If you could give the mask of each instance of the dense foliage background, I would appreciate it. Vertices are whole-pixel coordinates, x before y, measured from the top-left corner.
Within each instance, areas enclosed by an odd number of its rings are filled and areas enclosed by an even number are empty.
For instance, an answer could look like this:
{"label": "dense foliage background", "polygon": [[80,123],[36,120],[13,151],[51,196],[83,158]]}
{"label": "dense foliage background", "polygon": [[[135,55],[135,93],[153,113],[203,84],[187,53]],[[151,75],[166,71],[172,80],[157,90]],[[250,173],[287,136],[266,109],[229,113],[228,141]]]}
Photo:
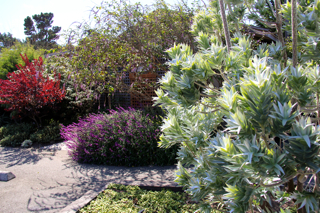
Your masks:
{"label": "dense foliage background", "polygon": [[[1,139],[8,138],[15,135],[7,129],[15,128],[15,122],[22,126],[30,124],[30,130],[26,130],[23,137],[17,136],[17,140],[3,142],[2,145],[19,146],[18,140],[32,139],[33,142],[51,142],[58,140],[57,133],[60,123],[67,125],[77,121],[81,117],[85,118],[88,114],[118,107],[112,99],[115,92],[127,92],[142,99],[147,98],[151,100],[142,90],[137,90],[134,84],[129,85],[123,82],[124,77],[128,77],[129,73],[135,73],[135,85],[144,82],[146,87],[155,85],[139,77],[140,73],[149,72],[156,72],[167,67],[162,63],[168,58],[165,50],[176,42],[185,42],[193,46],[193,36],[189,30],[191,21],[194,11],[186,6],[170,5],[162,1],[155,2],[151,5],[132,4],[126,1],[103,1],[101,5],[92,9],[91,19],[78,25],[66,34],[68,42],[65,46],[57,47],[56,42],[59,27],[52,27],[53,13],[40,13],[26,18],[24,24],[27,41],[17,41],[12,47],[13,35],[1,34],[7,48],[1,49],[0,68],[1,79],[6,80],[6,89],[1,90],[2,104],[0,109],[1,117],[0,123],[3,128]],[[20,74],[16,65],[26,66],[25,61],[21,59],[20,54],[26,55],[30,63],[38,63],[33,61],[41,56],[44,62],[34,70],[33,80],[40,79],[44,80],[32,84],[27,83],[21,95],[4,104],[4,97],[9,97],[9,87],[13,89],[15,84],[13,79],[8,79],[8,73],[12,73],[12,77]],[[54,89],[64,91],[63,99],[55,102],[52,110],[48,114],[48,104],[40,98],[32,104],[22,104],[29,96],[23,93],[36,88],[43,88],[43,82],[52,80],[56,82]],[[100,97],[105,93],[107,100]],[[42,95],[43,98],[48,99],[47,95]],[[30,70],[28,66],[23,71]],[[178,26],[180,31],[175,30]],[[36,89],[40,95],[40,90]]]}
{"label": "dense foliage background", "polygon": [[10,73],[15,71],[18,70],[17,65],[22,64],[20,65],[25,65],[25,63],[22,59],[20,55],[21,54],[25,55],[26,54],[30,62],[35,59],[38,59],[39,57],[44,55],[44,50],[39,49],[35,50],[33,46],[29,43],[25,43],[25,44],[19,42],[15,42],[12,46],[4,48],[1,49],[0,66],[0,79],[7,79],[7,73]]}

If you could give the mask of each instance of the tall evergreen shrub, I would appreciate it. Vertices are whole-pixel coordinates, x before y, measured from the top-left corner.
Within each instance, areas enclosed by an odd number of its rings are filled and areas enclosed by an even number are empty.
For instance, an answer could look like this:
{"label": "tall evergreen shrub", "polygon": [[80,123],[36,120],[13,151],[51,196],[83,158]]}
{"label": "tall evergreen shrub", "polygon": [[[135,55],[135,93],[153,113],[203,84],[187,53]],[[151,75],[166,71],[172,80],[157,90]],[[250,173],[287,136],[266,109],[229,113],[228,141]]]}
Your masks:
{"label": "tall evergreen shrub", "polygon": [[[298,204],[299,212],[318,212],[320,200],[319,175],[320,168],[319,141],[320,100],[319,95],[320,91],[319,44],[320,1],[300,2],[297,6],[298,40],[298,65],[294,64],[291,57],[297,54],[289,51],[291,37],[287,38],[288,42],[284,46],[282,42],[254,44],[249,36],[243,35],[235,28],[229,28],[234,30],[230,49],[223,42],[223,33],[211,29],[211,22],[221,25],[217,1],[212,1],[210,10],[196,16],[193,28],[198,34],[197,40],[200,51],[194,54],[188,45],[178,44],[167,51],[172,60],[169,62],[170,70],[160,81],[161,87],[157,92],[157,103],[168,111],[163,125],[160,146],[167,147],[178,144],[180,148],[178,155],[177,183],[185,187],[192,196],[203,203],[202,208],[203,212],[210,212],[214,207],[222,211],[243,213],[248,211],[273,212],[272,206],[267,210],[265,203],[272,205],[272,200],[282,204],[288,201],[292,201]],[[268,5],[263,1],[229,1],[225,3],[221,0],[226,7],[229,18],[238,9],[244,6],[248,8],[248,13],[265,10]],[[280,26],[294,35],[295,31],[291,26],[291,5],[289,1],[278,8],[283,8],[277,12],[285,19]],[[284,185],[292,183],[295,178],[297,187],[283,191]],[[220,77],[224,80],[222,87],[215,87],[215,79]],[[222,121],[226,123],[226,128],[221,128]],[[254,17],[262,21],[263,15]],[[186,169],[190,164],[194,167]],[[289,57],[285,57],[287,52]]]}

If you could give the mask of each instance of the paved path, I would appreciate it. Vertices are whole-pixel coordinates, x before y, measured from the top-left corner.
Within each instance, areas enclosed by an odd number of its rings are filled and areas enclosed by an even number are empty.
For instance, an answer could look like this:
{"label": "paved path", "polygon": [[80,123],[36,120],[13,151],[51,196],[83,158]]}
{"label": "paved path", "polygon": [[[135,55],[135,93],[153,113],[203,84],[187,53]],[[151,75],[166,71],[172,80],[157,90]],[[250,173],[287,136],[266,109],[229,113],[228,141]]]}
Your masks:
{"label": "paved path", "polygon": [[177,186],[173,181],[175,166],[161,167],[136,167],[132,168],[126,167],[102,166],[83,164],[79,164],[71,160],[67,154],[67,150],[62,142],[61,144],[48,147],[44,149],[39,149],[31,148],[27,149],[13,148],[6,148],[0,147],[0,171],[10,171],[17,177],[7,182],[0,182],[0,213],[7,213],[40,212],[57,212],[79,198],[90,190],[99,191],[105,187],[110,182],[134,185],[157,186]]}

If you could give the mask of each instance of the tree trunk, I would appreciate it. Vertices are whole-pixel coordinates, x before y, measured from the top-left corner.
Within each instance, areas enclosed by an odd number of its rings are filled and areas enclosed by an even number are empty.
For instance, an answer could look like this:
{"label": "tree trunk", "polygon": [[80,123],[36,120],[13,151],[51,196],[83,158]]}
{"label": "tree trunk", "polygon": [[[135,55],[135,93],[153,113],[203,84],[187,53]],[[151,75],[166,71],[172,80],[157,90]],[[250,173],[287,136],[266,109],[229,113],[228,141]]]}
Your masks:
{"label": "tree trunk", "polygon": [[219,4],[220,8],[221,16],[223,23],[223,25],[225,37],[228,53],[230,52],[231,48],[231,42],[230,35],[228,27],[228,25],[225,12],[224,2],[223,0],[219,0]]}
{"label": "tree trunk", "polygon": [[297,2],[296,0],[292,0],[291,10],[292,18],[291,16],[292,32],[292,61],[293,67],[295,67],[296,68],[298,60],[297,56],[298,52],[297,47],[297,10]]}
{"label": "tree trunk", "polygon": [[[303,187],[304,183],[302,183],[299,181],[300,175],[298,175],[297,178],[297,189],[299,192],[303,192]],[[296,212],[301,213],[306,213],[306,211],[305,207],[301,207],[303,208],[297,210],[299,211]],[[300,205],[302,204],[298,204],[297,207],[298,208],[300,208]]]}
{"label": "tree trunk", "polygon": [[108,102],[109,108],[111,111],[111,96],[112,95],[108,94]]}
{"label": "tree trunk", "polygon": [[37,128],[38,130],[40,127],[35,115],[31,115],[33,116],[28,116],[34,121],[35,121]]}
{"label": "tree trunk", "polygon": [[[278,34],[278,38],[284,48],[285,46],[285,44],[283,36],[282,27],[282,18],[280,12],[281,7],[281,3],[280,0],[275,0],[276,16],[276,25]],[[283,51],[284,65],[284,67],[286,67],[287,61],[287,54],[285,48]]]}
{"label": "tree trunk", "polygon": [[293,179],[291,179],[290,181],[289,179],[287,192],[289,193],[293,193],[295,189],[295,187]]}
{"label": "tree trunk", "polygon": [[[297,47],[297,8],[297,2],[296,0],[292,0],[291,3],[291,14],[292,40],[292,64],[294,68],[296,68],[298,63],[297,56],[298,52]],[[300,176],[299,174],[297,177],[297,189],[299,192],[303,192],[303,183],[299,182]],[[306,211],[305,206],[297,211],[299,213],[306,213]],[[298,204],[296,208],[300,208],[300,205],[302,204]]]}

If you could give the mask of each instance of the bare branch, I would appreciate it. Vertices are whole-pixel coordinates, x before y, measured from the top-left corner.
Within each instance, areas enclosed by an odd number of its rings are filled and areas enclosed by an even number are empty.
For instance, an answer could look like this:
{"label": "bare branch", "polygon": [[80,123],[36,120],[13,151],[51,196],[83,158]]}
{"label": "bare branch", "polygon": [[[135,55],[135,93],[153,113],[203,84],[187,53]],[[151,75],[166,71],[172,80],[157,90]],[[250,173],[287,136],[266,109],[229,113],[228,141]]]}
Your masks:
{"label": "bare branch", "polygon": [[201,93],[200,92],[200,96],[211,98],[209,97],[219,97],[219,95],[208,95]]}
{"label": "bare branch", "polygon": [[207,112],[195,111],[197,112],[205,114],[210,114],[220,110],[220,108],[217,109],[209,112]]}
{"label": "bare branch", "polygon": [[261,182],[258,184],[264,187],[273,187],[281,185],[296,177],[299,173],[295,173],[286,178],[278,182],[271,184],[267,185],[263,184],[263,183],[262,179]]}
{"label": "bare branch", "polygon": [[219,90],[215,88],[210,87],[202,85],[196,82],[193,83],[195,84],[203,88],[204,88],[216,91],[217,92],[219,92]]}
{"label": "bare branch", "polygon": [[220,108],[218,107],[212,106],[204,104],[204,103],[201,102],[199,103],[209,108]]}

